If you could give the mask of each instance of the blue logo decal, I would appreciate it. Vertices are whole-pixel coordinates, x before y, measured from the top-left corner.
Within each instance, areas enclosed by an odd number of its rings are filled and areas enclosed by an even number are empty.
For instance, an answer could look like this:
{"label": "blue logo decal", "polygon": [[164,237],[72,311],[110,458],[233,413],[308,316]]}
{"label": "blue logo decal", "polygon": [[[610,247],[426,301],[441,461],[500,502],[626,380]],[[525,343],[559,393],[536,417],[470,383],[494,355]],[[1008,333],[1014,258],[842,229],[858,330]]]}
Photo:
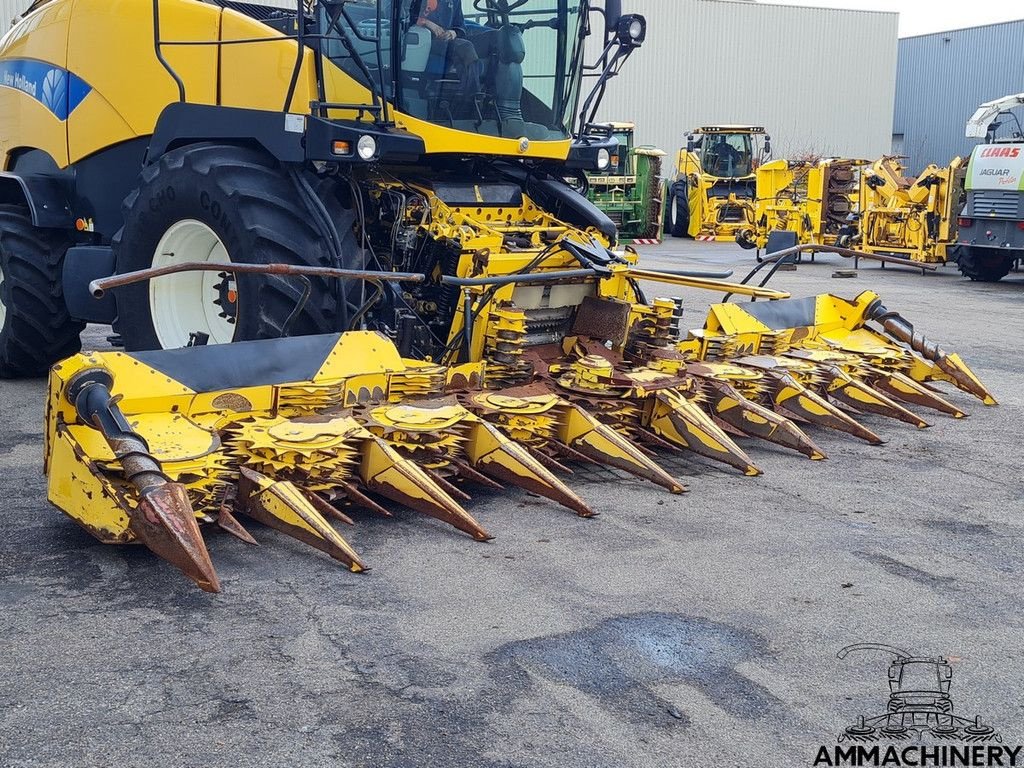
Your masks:
{"label": "blue logo decal", "polygon": [[64,121],[79,105],[92,89],[85,81],[64,69],[45,62],[26,59],[11,59],[0,61],[0,86],[18,90],[35,99],[49,109],[59,120]]}

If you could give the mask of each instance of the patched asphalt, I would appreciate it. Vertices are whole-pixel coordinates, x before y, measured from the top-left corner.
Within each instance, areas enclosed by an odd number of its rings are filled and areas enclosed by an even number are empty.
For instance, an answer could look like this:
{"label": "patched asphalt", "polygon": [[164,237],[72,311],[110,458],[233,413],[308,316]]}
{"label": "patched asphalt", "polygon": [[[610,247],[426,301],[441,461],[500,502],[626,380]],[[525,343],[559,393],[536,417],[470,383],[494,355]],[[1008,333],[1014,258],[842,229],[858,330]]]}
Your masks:
{"label": "patched asphalt", "polygon": [[[1024,741],[1021,574],[1024,570],[1020,444],[1024,435],[1024,274],[990,285],[968,283],[951,269],[932,275],[866,265],[853,280],[830,277],[850,263],[826,255],[777,276],[771,285],[802,295],[828,291],[849,297],[869,288],[947,350],[959,352],[1001,401],[995,408],[943,387],[970,416],[962,421],[921,411],[934,426],[924,430],[870,415],[862,420],[889,440],[876,448],[837,433],[809,430],[831,459],[816,463],[756,441],[742,441],[766,474],[753,479],[698,459],[665,457],[663,463],[691,487],[680,497],[613,471],[580,468],[567,480],[601,515],[588,521],[524,492],[476,491],[468,509],[498,538],[484,545],[410,511],[389,520],[363,515],[344,533],[374,569],[357,577],[298,542],[253,524],[258,549],[217,534],[207,538],[225,591],[210,597],[143,549],[102,546],[46,503],[42,461],[43,381],[0,382],[0,484],[4,518],[0,533],[0,766],[710,766],[805,766],[855,718],[885,710],[887,656],[867,653],[836,659],[838,649],[855,642],[881,642],[952,660],[955,711],[994,725],[1009,745]],[[754,258],[734,246],[672,241],[641,250],[647,267],[749,270]],[[648,288],[649,295],[683,295],[688,326],[698,327],[714,294]],[[88,329],[87,344],[104,347],[105,329]]]}

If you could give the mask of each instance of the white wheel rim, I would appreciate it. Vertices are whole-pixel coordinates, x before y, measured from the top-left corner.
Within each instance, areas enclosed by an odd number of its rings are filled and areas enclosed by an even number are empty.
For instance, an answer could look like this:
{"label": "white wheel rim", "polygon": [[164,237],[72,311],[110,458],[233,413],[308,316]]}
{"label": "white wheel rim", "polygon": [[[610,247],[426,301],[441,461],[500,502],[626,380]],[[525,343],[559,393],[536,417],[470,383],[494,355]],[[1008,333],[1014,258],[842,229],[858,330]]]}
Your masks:
{"label": "white wheel rim", "polygon": [[[233,279],[229,277],[228,291],[220,289],[223,279],[218,272],[205,272],[193,271],[159,277],[150,281],[150,308],[155,332],[162,348],[167,349],[188,346],[192,333],[208,334],[210,344],[230,343],[233,339],[236,327],[232,317],[225,316],[229,307],[217,305],[216,301],[233,300],[233,315],[237,317],[237,292]],[[231,259],[219,237],[205,223],[188,219],[177,222],[166,231],[158,244],[152,260],[152,267],[163,267],[188,262],[231,263]]]}
{"label": "white wheel rim", "polygon": [[0,331],[4,328],[6,320],[7,308],[4,298],[4,290],[5,278],[2,266],[0,264]]}

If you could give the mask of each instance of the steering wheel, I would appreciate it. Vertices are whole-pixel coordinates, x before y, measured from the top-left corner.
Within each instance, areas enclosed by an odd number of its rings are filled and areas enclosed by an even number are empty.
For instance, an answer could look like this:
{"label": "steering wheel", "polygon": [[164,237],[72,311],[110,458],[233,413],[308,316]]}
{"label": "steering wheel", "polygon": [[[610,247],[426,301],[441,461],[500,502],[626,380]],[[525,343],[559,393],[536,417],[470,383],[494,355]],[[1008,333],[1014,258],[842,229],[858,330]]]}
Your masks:
{"label": "steering wheel", "polygon": [[473,0],[473,8],[483,14],[497,13],[502,19],[502,24],[509,24],[511,12],[526,4],[530,0]]}
{"label": "steering wheel", "polygon": [[[376,32],[378,20],[375,18],[368,18],[358,22],[358,27],[361,33],[364,30],[369,30],[372,32]],[[387,18],[380,18],[380,28],[382,33],[390,33],[391,20]]]}
{"label": "steering wheel", "polygon": [[496,11],[503,14],[513,11],[526,4],[530,0],[473,0],[473,7],[480,12]]}

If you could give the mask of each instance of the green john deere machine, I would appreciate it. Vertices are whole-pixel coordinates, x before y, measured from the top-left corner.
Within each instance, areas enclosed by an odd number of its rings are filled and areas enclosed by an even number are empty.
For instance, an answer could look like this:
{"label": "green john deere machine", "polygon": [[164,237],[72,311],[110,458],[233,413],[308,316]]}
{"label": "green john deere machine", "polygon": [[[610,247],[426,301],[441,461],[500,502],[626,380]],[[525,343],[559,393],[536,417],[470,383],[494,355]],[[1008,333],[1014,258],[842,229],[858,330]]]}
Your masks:
{"label": "green john deere machine", "polygon": [[606,172],[587,174],[587,197],[617,225],[622,243],[661,239],[662,231],[663,190],[660,181],[662,159],[666,153],[651,146],[635,146],[635,124],[619,122],[602,125],[618,141],[619,151],[611,156],[610,166]]}

